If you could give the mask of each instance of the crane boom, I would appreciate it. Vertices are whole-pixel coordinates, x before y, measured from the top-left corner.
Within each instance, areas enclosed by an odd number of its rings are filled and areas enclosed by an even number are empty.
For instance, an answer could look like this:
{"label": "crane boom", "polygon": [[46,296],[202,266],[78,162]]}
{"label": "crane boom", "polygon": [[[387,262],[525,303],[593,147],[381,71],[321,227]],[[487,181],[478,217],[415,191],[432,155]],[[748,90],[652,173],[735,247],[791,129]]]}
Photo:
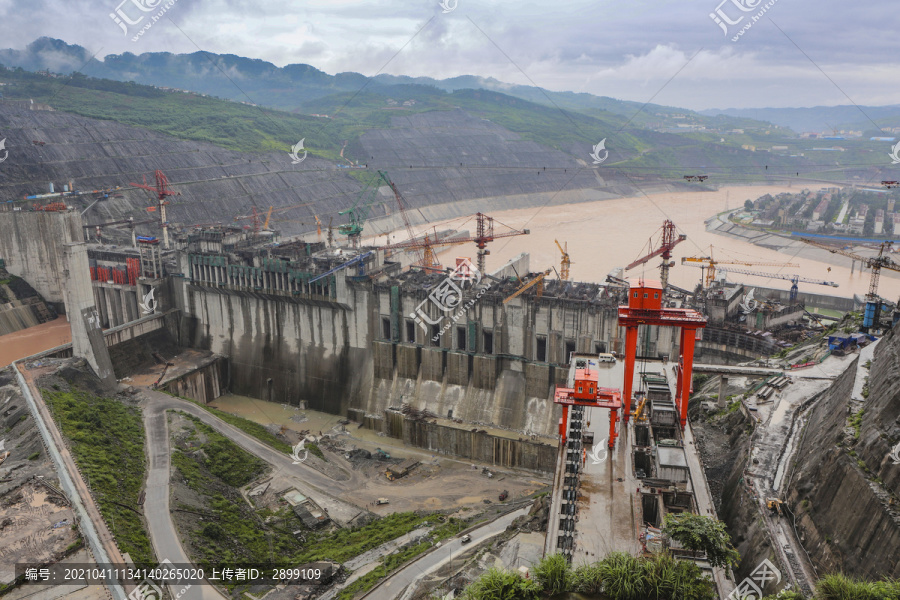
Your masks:
{"label": "crane boom", "polygon": [[[663,224],[657,248],[646,255],[636,260],[627,266],[624,270],[629,270],[635,267],[646,263],[658,256],[662,256],[664,262],[660,265],[661,275],[661,283],[664,290],[668,281],[668,270],[673,263],[670,264],[671,252],[676,245],[685,240],[687,236],[684,234],[677,234],[675,225],[672,221],[667,219]],[[654,244],[652,236],[648,242],[648,248],[653,248]]]}
{"label": "crane boom", "polygon": [[567,251],[567,242],[565,250],[558,240],[554,240],[562,255],[561,260],[561,266],[559,276],[560,281],[567,281],[569,277],[571,262],[570,257]]}
{"label": "crane boom", "polygon": [[704,283],[705,287],[710,287],[715,280],[716,270],[716,265],[732,265],[755,266],[790,267],[799,267],[799,265],[792,263],[764,262],[753,262],[736,260],[722,261],[714,259],[710,256],[702,257],[682,257],[682,264],[697,263],[703,263],[697,266],[708,269],[705,278]]}
{"label": "crane boom", "polygon": [[[408,217],[406,203],[402,195],[397,187],[390,179],[387,173],[384,171],[379,170],[378,172],[383,181],[390,187],[393,192],[398,205],[402,220],[410,240],[414,239],[415,235]],[[424,259],[424,255],[420,256],[417,252],[417,262],[422,262]]]}

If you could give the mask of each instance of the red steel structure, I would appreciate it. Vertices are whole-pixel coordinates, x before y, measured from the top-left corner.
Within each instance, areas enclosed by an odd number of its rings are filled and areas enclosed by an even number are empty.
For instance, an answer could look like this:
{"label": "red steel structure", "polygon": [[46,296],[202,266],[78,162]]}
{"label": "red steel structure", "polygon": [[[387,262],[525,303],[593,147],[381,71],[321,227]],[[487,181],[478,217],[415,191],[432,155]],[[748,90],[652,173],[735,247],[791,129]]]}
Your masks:
{"label": "red steel structure", "polygon": [[618,409],[622,406],[620,390],[615,388],[606,388],[598,386],[599,372],[595,369],[588,368],[576,369],[573,388],[557,387],[554,396],[554,402],[563,406],[563,414],[559,427],[562,444],[565,444],[568,419],[568,407],[573,405],[598,408],[608,408],[610,412],[610,424],[608,442],[609,450],[614,448],[617,435],[616,425],[618,420]]}
{"label": "red steel structure", "polygon": [[675,309],[662,307],[663,291],[661,283],[655,280],[633,279],[629,282],[629,306],[620,306],[618,313],[618,325],[626,328],[625,352],[624,411],[624,420],[628,422],[632,396],[633,382],[638,334],[638,326],[643,325],[672,326],[681,328],[679,348],[681,353],[676,390],[676,408],[679,413],[682,430],[686,426],[688,402],[691,390],[694,348],[697,330],[705,328],[707,320],[702,314],[693,309]]}
{"label": "red steel structure", "polygon": [[648,254],[634,261],[625,268],[626,271],[646,263],[658,256],[662,256],[663,261],[660,267],[662,288],[665,289],[668,281],[668,273],[669,269],[674,263],[670,262],[672,254],[672,249],[678,244],[686,239],[686,235],[682,234],[678,234],[675,224],[670,220],[666,220],[661,228],[661,232],[658,243],[654,244],[652,236],[647,245],[651,250]]}
{"label": "red steel structure", "polygon": [[[169,224],[167,220],[166,207],[168,205],[167,196],[181,195],[181,192],[171,190],[168,180],[162,171],[157,170],[154,172],[155,176],[156,186],[151,186],[146,184],[146,178],[144,178],[143,183],[128,183],[132,186],[157,193],[157,198],[161,224],[163,231],[163,237],[165,250],[170,248],[169,241],[168,228]],[[155,209],[156,207],[150,207]]]}

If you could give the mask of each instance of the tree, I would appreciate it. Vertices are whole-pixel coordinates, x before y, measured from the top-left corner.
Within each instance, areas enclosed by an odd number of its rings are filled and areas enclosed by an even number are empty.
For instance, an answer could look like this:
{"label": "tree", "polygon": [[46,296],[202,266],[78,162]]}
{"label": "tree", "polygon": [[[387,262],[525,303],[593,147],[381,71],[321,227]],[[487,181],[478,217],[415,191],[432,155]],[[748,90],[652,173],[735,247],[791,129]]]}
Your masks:
{"label": "tree", "polygon": [[745,210],[749,211],[753,210],[754,205],[752,200],[748,199],[746,200],[745,201],[744,206]]}
{"label": "tree", "polygon": [[701,551],[706,553],[707,559],[712,566],[736,566],[740,560],[740,556],[736,549],[731,545],[730,537],[726,530],[725,524],[718,520],[704,516],[686,512],[675,514],[666,514],[664,521],[663,532],[670,538],[680,543],[687,549],[697,552]]}
{"label": "tree", "polygon": [[495,568],[491,568],[466,589],[462,597],[466,600],[525,600],[537,598],[540,591],[540,585],[532,580],[526,580],[518,573]]}

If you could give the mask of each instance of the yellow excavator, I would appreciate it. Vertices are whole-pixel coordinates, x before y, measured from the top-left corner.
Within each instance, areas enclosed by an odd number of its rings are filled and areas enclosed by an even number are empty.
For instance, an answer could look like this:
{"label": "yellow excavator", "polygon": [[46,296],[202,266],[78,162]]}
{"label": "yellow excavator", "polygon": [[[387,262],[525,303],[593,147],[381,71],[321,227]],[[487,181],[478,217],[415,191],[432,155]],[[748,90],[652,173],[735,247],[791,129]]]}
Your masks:
{"label": "yellow excavator", "polygon": [[766,505],[769,510],[775,514],[782,516],[783,514],[783,510],[782,506],[784,502],[777,498],[766,498]]}

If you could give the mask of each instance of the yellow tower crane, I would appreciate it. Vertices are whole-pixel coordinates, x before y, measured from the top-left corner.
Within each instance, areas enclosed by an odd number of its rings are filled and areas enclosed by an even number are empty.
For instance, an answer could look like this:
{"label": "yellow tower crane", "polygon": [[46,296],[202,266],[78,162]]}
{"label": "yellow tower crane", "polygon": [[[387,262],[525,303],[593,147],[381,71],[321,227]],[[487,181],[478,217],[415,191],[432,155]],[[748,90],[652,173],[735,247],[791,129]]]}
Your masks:
{"label": "yellow tower crane", "polygon": [[557,240],[554,240],[562,255],[559,277],[561,281],[567,281],[569,278],[571,261],[567,249],[567,241],[564,248]]}
{"label": "yellow tower crane", "polygon": [[708,288],[714,283],[716,275],[716,265],[732,265],[755,266],[784,267],[799,267],[799,265],[791,263],[765,262],[735,261],[726,261],[716,260],[709,256],[703,257],[682,257],[682,264],[695,263],[701,263],[699,266],[706,269],[706,273],[703,287]]}

